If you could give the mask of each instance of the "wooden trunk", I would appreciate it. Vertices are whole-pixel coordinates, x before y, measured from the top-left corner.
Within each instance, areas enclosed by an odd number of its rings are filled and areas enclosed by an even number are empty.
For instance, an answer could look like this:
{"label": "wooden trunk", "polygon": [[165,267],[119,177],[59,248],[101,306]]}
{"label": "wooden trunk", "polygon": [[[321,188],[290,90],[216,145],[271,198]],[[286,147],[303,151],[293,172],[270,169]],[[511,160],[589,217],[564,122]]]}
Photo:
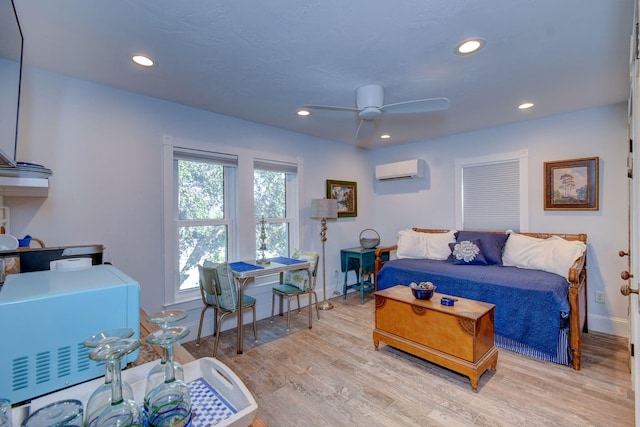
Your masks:
{"label": "wooden trunk", "polygon": [[385,290],[376,292],[375,327],[373,334],[374,345],[377,351],[380,341],[469,377],[472,390],[477,393],[479,377],[488,369],[496,369],[498,352],[494,345],[494,305],[456,297],[455,306],[442,306],[440,300],[444,295],[435,293],[431,300],[419,300],[414,298],[408,286],[396,286]]}

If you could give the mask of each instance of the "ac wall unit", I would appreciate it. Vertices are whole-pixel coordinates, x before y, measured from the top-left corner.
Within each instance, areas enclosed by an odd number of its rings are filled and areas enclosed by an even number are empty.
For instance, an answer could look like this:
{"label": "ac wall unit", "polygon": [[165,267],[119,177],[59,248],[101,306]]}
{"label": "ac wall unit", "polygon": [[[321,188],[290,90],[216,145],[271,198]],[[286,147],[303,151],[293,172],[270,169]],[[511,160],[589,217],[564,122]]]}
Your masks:
{"label": "ac wall unit", "polygon": [[399,162],[376,165],[376,178],[378,181],[382,181],[404,179],[415,179],[423,177],[423,163],[421,159],[413,159]]}

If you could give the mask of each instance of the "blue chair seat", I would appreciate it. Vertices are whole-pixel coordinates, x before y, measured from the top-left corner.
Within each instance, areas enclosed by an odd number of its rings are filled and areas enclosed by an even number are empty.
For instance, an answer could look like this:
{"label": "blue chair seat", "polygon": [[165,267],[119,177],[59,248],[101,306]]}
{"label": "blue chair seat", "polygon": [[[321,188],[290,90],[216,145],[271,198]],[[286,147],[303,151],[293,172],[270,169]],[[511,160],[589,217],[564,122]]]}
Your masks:
{"label": "blue chair seat", "polygon": [[272,287],[273,291],[279,293],[281,293],[287,295],[295,295],[308,293],[295,286],[287,284],[280,284],[282,285],[277,285]]}
{"label": "blue chair seat", "polygon": [[[252,297],[245,295],[243,295],[243,308],[250,308],[256,304],[256,299]],[[223,304],[222,303],[220,307],[224,310],[230,311],[234,311],[236,310],[230,309]]]}
{"label": "blue chair seat", "polygon": [[[272,305],[271,322],[273,323],[274,319],[275,303],[275,297],[279,296],[279,315],[283,316],[283,298],[287,298],[287,321],[286,330],[290,330],[291,300],[295,296],[298,306],[298,312],[301,312],[299,296],[309,294],[309,305],[313,304],[313,298],[315,297],[316,312],[319,320],[318,298],[315,289],[315,281],[317,273],[317,268],[319,256],[317,252],[306,252],[296,249],[292,253],[291,258],[308,261],[310,265],[309,272],[311,273],[310,277],[306,270],[287,271],[280,274],[280,284],[276,285],[272,287]],[[309,317],[309,325],[311,325],[311,311]]]}
{"label": "blue chair seat", "polygon": [[207,261],[204,265],[198,265],[200,289],[204,307],[201,312],[196,345],[199,345],[203,322],[205,313],[208,308],[214,309],[214,329],[215,341],[213,353],[213,357],[216,357],[217,353],[222,322],[226,317],[235,313],[239,310],[251,309],[253,314],[253,323],[254,337],[257,342],[256,309],[256,299],[247,295],[243,295],[242,305],[237,304],[237,298],[238,292],[237,285],[229,267],[228,263],[215,264]]}

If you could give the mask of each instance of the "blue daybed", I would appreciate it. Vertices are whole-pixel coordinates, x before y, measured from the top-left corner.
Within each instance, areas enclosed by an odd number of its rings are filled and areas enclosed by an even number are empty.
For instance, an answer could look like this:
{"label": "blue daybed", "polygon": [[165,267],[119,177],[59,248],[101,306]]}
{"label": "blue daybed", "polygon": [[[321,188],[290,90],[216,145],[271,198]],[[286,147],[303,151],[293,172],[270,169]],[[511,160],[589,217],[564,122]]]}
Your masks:
{"label": "blue daybed", "polygon": [[[580,370],[581,344],[581,333],[587,331],[586,314],[586,250],[573,263],[565,275],[534,269],[529,265],[524,268],[503,265],[500,259],[490,262],[473,263],[455,262],[450,255],[448,259],[407,258],[393,259],[398,249],[398,245],[377,248],[375,270],[376,290],[382,290],[399,284],[403,285],[428,281],[435,284],[439,293],[495,304],[495,335],[496,345],[539,359],[572,366],[575,370]],[[544,239],[583,242],[586,249],[586,234],[517,233],[518,239],[530,239],[535,243]],[[495,235],[505,236],[504,232],[479,232],[475,231],[465,235],[474,237],[473,241],[479,246]],[[433,234],[453,231],[413,228],[413,232]],[[507,241],[508,236],[500,238],[503,246]],[[453,250],[455,244],[449,244]],[[502,247],[498,251],[500,258]]]}

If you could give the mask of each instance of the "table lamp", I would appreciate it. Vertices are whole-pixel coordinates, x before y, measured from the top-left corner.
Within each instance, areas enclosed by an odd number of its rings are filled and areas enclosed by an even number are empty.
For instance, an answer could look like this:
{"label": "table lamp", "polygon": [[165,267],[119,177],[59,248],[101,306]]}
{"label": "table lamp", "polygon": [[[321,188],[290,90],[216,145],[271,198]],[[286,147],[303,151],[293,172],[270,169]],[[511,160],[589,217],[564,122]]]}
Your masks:
{"label": "table lamp", "polygon": [[322,245],[322,255],[323,302],[317,307],[321,310],[329,310],[333,308],[333,306],[326,298],[326,283],[325,252],[326,232],[327,228],[326,223],[326,219],[336,219],[338,212],[337,199],[312,199],[311,208],[311,219],[321,219],[321,231],[320,233]]}

